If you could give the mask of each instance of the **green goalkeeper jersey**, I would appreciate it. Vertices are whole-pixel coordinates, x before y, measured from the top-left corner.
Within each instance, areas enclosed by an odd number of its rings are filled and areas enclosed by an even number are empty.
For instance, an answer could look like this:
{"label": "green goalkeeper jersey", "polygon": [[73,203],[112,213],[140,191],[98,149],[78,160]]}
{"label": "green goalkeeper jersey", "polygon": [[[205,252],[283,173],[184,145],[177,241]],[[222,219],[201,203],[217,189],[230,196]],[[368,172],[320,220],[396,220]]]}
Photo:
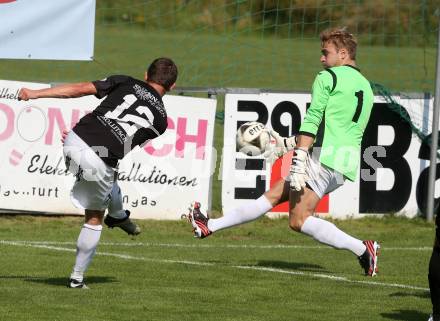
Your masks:
{"label": "green goalkeeper jersey", "polygon": [[341,173],[350,180],[354,181],[357,175],[360,158],[360,149],[362,137],[370,116],[373,104],[374,96],[369,81],[360,73],[359,69],[349,65],[334,67],[322,71],[316,76],[312,90],[312,101],[301,126],[299,134],[316,137],[319,127],[323,122],[323,138],[319,159],[321,163]]}

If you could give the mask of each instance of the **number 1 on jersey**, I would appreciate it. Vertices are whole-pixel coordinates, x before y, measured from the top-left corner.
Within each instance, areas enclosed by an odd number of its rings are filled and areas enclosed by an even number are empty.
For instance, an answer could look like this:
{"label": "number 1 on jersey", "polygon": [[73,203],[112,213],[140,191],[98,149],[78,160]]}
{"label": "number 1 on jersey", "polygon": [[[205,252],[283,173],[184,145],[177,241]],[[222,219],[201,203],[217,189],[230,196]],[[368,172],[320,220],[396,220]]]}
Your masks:
{"label": "number 1 on jersey", "polygon": [[357,104],[355,113],[352,119],[353,122],[357,122],[360,116],[362,110],[363,102],[363,91],[361,90],[354,93],[357,98]]}

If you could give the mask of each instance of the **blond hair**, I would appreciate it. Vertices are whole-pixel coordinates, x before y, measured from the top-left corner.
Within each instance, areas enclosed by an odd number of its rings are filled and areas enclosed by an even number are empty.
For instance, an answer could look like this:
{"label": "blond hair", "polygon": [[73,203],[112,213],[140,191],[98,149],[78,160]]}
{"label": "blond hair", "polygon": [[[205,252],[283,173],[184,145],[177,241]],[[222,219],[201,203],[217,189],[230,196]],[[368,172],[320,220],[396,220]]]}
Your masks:
{"label": "blond hair", "polygon": [[324,30],[320,35],[321,43],[323,48],[327,43],[332,43],[338,51],[343,48],[347,49],[348,52],[351,59],[354,60],[356,59],[357,40],[353,35],[346,30],[346,26],[341,28],[339,27],[337,28],[333,28]]}

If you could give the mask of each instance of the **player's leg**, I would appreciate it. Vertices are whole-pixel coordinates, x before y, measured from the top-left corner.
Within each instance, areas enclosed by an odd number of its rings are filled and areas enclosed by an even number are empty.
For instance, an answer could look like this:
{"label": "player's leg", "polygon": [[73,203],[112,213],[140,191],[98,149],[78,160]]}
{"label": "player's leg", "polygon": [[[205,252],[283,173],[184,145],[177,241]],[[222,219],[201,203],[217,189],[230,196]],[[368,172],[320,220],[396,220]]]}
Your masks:
{"label": "player's leg", "polygon": [[138,235],[141,231],[139,227],[129,218],[130,214],[129,210],[124,210],[123,207],[121,190],[119,186],[115,180],[110,196],[110,200],[108,208],[108,213],[104,219],[104,223],[110,228],[118,227],[120,228],[130,235]]}
{"label": "player's leg", "polygon": [[362,241],[353,237],[341,230],[332,223],[326,220],[313,216],[316,207],[320,199],[325,195],[333,191],[344,184],[344,179],[341,174],[319,163],[319,159],[317,155],[312,155],[308,164],[307,172],[310,178],[307,182],[307,186],[299,192],[293,191],[290,192],[290,199],[289,224],[292,229],[310,236],[319,242],[333,247],[337,249],[342,249],[349,250],[357,256],[361,265],[364,269],[367,275],[374,276],[377,271],[377,253],[379,246],[376,241]]}
{"label": "player's leg", "polygon": [[436,238],[436,240],[429,264],[429,272],[428,276],[430,291],[432,305],[433,309],[432,320],[435,321],[440,321],[440,247],[439,243]]}
{"label": "player's leg", "polygon": [[72,189],[71,196],[72,201],[76,206],[85,208],[85,222],[81,230],[77,240],[77,247],[75,264],[69,282],[69,287],[74,288],[81,288],[86,287],[84,283],[84,275],[93,258],[100,239],[102,228],[102,223],[105,209],[108,205],[109,194],[112,187],[108,180],[94,181],[89,181],[84,178],[78,178]]}
{"label": "player's leg", "polygon": [[290,192],[290,201],[289,224],[292,229],[310,236],[321,243],[326,244],[338,249],[345,249],[349,250],[358,256],[361,256],[364,252],[366,248],[362,241],[356,239],[339,229],[332,223],[326,220],[313,216],[313,214],[320,199],[320,197],[311,189],[307,187],[299,192],[293,191]]}
{"label": "player's leg", "polygon": [[200,211],[200,204],[195,201],[190,218],[191,222],[193,226],[196,237],[203,238],[219,230],[228,228],[255,220],[263,215],[278,204],[288,200],[289,194],[289,187],[283,179],[280,179],[272,188],[257,199],[249,202],[243,205],[225,212],[222,217],[215,219],[210,219]]}
{"label": "player's leg", "polygon": [[82,228],[77,240],[77,247],[75,263],[69,281],[69,287],[74,288],[82,288],[86,287],[84,281],[84,274],[92,260],[101,235],[102,227],[102,222],[104,211],[94,210],[89,210],[85,209],[85,223]]}
{"label": "player's leg", "polygon": [[82,228],[77,241],[77,249],[75,265],[71,277],[69,284],[70,287],[81,288],[85,287],[83,280],[84,274],[92,259],[99,241],[101,235],[103,214],[108,205],[109,197],[114,181],[115,174],[113,169],[106,165],[87,144],[82,141],[72,130],[66,138],[63,150],[68,170],[77,177],[71,191],[71,199],[73,204],[79,208],[85,209],[85,223]]}
{"label": "player's leg", "polygon": [[213,232],[245,223],[255,220],[266,213],[275,206],[284,201],[288,201],[288,186],[284,180],[280,179],[271,189],[267,191],[260,197],[243,205],[225,212],[222,217],[215,219],[210,219],[208,223],[208,228]]}
{"label": "player's leg", "polygon": [[313,214],[320,198],[314,191],[307,187],[299,192],[291,191],[289,222],[290,227],[294,230],[310,236],[319,242],[328,245],[337,249],[342,249],[349,250],[357,256],[361,265],[364,270],[366,275],[373,276],[377,274],[377,256],[378,244],[373,241],[362,241],[353,237],[341,230],[332,223],[326,220],[313,216]]}

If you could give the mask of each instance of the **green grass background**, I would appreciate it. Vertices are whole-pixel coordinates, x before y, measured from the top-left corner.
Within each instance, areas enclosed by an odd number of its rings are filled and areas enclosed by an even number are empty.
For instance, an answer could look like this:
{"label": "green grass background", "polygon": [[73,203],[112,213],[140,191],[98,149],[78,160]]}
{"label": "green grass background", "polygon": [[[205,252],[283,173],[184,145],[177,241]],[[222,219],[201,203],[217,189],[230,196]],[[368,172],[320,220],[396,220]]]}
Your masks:
{"label": "green grass background", "polygon": [[[219,233],[203,241],[193,239],[187,223],[182,221],[139,221],[145,233],[132,240],[118,230],[104,230],[97,255],[88,272],[89,291],[68,290],[65,285],[74,261],[75,243],[83,218],[67,217],[0,216],[0,320],[234,320],[253,320],[336,321],[427,320],[431,308],[427,282],[427,268],[434,231],[432,224],[416,219],[411,220],[390,216],[383,219],[368,218],[335,222],[340,228],[357,237],[379,239],[383,245],[378,279],[366,279],[352,254],[320,246],[309,238],[289,230],[286,218],[273,220],[265,219]],[[98,24],[96,28],[94,61],[89,62],[0,60],[1,79],[55,83],[93,80],[120,73],[142,78],[147,65],[158,56],[171,56],[179,66],[178,86],[271,88],[281,90],[309,91],[315,74],[322,68],[319,62],[320,48],[319,39],[266,37],[233,33],[146,29],[121,23],[114,25]],[[436,52],[435,44],[422,47],[360,45],[358,53],[358,65],[370,81],[382,83],[392,91],[433,92]],[[219,161],[213,182],[213,207],[217,216],[220,209],[221,183],[218,178]],[[50,249],[11,245],[6,240],[55,242]],[[215,126],[215,148],[221,150],[224,125],[219,120]],[[377,285],[345,282],[313,276],[315,274],[346,278],[352,281],[374,281]],[[235,266],[273,269],[302,274],[298,275],[239,269]],[[100,255],[99,252],[130,255],[132,260]],[[400,284],[424,288],[420,290],[392,287],[388,284]],[[272,248],[280,245],[304,245],[310,248]],[[174,261],[206,262],[208,266],[192,265]],[[222,111],[223,96],[218,96],[218,111]],[[422,248],[394,250],[401,247]]]}
{"label": "green grass background", "polygon": [[[102,78],[115,73],[128,74],[141,79],[146,68],[153,59],[160,56],[168,56],[173,58],[179,67],[178,85],[182,87],[196,86],[205,87],[243,87],[309,91],[316,73],[321,69],[319,39],[300,38],[296,39],[264,38],[253,35],[196,33],[192,32],[154,31],[128,26],[97,26],[95,38],[95,54],[93,62],[85,62],[12,60],[0,60],[0,73],[3,79],[51,82],[81,81]],[[389,47],[360,45],[357,57],[359,67],[370,81],[379,82],[394,91],[434,92],[436,48],[432,47]]]}
{"label": "green grass background", "polygon": [[[66,282],[74,261],[75,242],[81,225],[81,218],[74,217],[58,218],[23,216],[14,217],[2,216],[0,220],[0,267],[1,295],[0,320],[61,320],[65,321],[82,320],[260,320],[330,321],[351,320],[366,321],[399,320],[412,321],[427,320],[431,308],[427,280],[427,270],[433,236],[433,226],[420,219],[411,220],[394,217],[339,221],[334,221],[340,228],[360,238],[373,238],[381,241],[382,249],[379,261],[379,276],[373,279],[364,277],[356,259],[351,253],[322,246],[308,237],[289,230],[286,218],[271,220],[266,218],[246,225],[218,233],[205,240],[193,239],[189,225],[184,221],[138,221],[145,232],[131,240],[120,230],[103,230],[98,252],[87,273],[87,280],[90,290],[67,289]],[[5,244],[9,241],[28,241],[61,242],[44,245],[55,247],[51,249]],[[333,278],[340,277],[355,282],[371,281],[375,284],[343,282]],[[273,269],[279,272],[240,269],[235,266],[263,269]],[[415,289],[393,287],[389,284],[399,284],[421,288]],[[108,256],[110,254],[130,256],[131,260]],[[207,266],[194,265],[189,262],[207,263]],[[306,246],[301,248],[278,246]],[[324,278],[315,275],[334,277]]]}

